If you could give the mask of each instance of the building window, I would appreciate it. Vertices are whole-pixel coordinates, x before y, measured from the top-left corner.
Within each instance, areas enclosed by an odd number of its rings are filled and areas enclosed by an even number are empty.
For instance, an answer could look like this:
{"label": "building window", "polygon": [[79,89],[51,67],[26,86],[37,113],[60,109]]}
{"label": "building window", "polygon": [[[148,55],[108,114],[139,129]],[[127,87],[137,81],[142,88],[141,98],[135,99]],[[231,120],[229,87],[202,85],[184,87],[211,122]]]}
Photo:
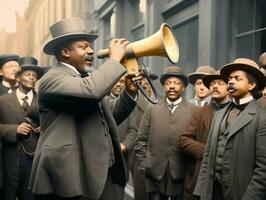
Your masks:
{"label": "building window", "polygon": [[266,0],[235,0],[235,6],[231,13],[235,13],[235,23],[231,27],[235,27],[234,32],[234,36],[236,43],[236,57],[248,57],[257,60],[260,54],[266,51],[266,11],[265,13],[266,7]]}
{"label": "building window", "polygon": [[104,36],[105,40],[104,42],[104,46],[109,46],[110,41],[115,35],[116,22],[116,18],[115,7],[112,11],[107,14],[104,18]]}

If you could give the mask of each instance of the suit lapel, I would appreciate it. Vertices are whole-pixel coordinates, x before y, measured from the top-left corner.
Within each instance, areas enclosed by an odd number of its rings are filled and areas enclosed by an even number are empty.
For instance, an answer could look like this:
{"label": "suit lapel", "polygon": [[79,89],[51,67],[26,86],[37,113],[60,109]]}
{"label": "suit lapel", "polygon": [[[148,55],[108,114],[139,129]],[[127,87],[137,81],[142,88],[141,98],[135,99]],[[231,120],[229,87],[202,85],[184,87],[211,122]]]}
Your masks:
{"label": "suit lapel", "polygon": [[25,112],[21,106],[17,98],[16,93],[17,92],[14,92],[9,96],[10,100],[8,103],[9,108],[14,111],[12,112],[16,114],[14,115],[18,120],[20,122],[24,121],[25,117]]}
{"label": "suit lapel", "polygon": [[237,118],[229,132],[228,139],[234,135],[236,133],[243,127],[249,123],[253,118],[254,115],[257,111],[257,106],[255,100],[254,100],[247,105],[247,106],[240,114]]}
{"label": "suit lapel", "polygon": [[224,118],[226,114],[231,107],[232,104],[230,102],[230,104],[226,106],[226,107],[222,109],[217,111],[214,116],[213,119],[213,121],[210,130],[211,140],[211,145],[213,146],[212,151],[213,151],[212,154],[214,156],[216,155],[217,143],[218,137],[220,130],[221,125]]}

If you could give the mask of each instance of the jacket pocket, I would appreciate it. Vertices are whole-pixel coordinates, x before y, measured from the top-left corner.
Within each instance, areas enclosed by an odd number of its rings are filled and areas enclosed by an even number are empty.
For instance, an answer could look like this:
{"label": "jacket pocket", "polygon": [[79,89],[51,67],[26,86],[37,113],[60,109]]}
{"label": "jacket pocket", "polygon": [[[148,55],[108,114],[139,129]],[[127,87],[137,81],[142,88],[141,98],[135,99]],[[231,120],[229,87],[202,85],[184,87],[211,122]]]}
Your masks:
{"label": "jacket pocket", "polygon": [[77,147],[71,144],[67,144],[62,146],[57,147],[45,146],[43,148],[43,154],[45,162],[45,169],[49,172],[50,176],[53,181],[55,190],[59,194],[75,194],[80,193],[81,186],[80,181],[81,181],[80,170],[80,163],[78,158]]}

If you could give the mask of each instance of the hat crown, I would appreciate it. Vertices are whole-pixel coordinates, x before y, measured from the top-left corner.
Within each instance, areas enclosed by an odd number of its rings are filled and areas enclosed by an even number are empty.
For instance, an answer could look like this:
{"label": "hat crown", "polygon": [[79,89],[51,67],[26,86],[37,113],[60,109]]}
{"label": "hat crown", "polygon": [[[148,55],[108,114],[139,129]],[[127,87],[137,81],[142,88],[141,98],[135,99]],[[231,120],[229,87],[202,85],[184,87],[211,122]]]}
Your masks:
{"label": "hat crown", "polygon": [[238,58],[234,60],[233,63],[235,64],[239,64],[250,65],[248,66],[253,67],[259,69],[260,69],[257,63],[254,61],[250,59],[246,58]]}
{"label": "hat crown", "polygon": [[200,66],[196,69],[196,73],[205,74],[214,74],[216,72],[214,68],[210,66]]}
{"label": "hat crown", "polygon": [[38,60],[36,58],[32,57],[23,57],[19,59],[19,64],[21,67],[26,66],[37,66],[38,64]]}
{"label": "hat crown", "polygon": [[15,54],[4,54],[0,55],[0,66],[1,66],[5,63],[12,60],[17,61],[19,60],[19,56]]}
{"label": "hat crown", "polygon": [[175,66],[171,66],[167,67],[164,71],[164,74],[183,74],[183,71],[181,67]]}
{"label": "hat crown", "polygon": [[86,33],[84,24],[81,18],[77,17],[74,17],[70,18],[64,19],[54,24],[50,27],[50,31],[53,38],[54,38],[68,34]]}

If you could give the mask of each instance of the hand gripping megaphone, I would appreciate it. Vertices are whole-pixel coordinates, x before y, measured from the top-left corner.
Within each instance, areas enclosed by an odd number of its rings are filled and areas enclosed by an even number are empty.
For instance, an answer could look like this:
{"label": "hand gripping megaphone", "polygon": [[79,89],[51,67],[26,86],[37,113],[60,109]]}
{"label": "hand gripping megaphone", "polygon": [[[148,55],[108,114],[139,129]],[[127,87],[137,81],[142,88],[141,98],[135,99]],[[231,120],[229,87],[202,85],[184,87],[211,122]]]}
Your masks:
{"label": "hand gripping megaphone", "polygon": [[[128,74],[134,74],[141,71],[149,83],[153,92],[153,98],[146,93],[143,87],[140,82],[136,82],[136,83],[143,94],[150,102],[154,104],[158,103],[158,98],[157,93],[151,81],[148,76],[146,68],[139,64],[137,59],[141,57],[150,56],[159,56],[168,58],[171,63],[176,64],[179,59],[179,47],[173,32],[171,28],[167,23],[163,23],[158,31],[152,35],[144,39],[131,43],[126,46],[125,54],[123,59],[121,62],[127,69]],[[101,59],[105,58],[109,56],[109,49],[102,49],[97,52],[97,57]]]}

